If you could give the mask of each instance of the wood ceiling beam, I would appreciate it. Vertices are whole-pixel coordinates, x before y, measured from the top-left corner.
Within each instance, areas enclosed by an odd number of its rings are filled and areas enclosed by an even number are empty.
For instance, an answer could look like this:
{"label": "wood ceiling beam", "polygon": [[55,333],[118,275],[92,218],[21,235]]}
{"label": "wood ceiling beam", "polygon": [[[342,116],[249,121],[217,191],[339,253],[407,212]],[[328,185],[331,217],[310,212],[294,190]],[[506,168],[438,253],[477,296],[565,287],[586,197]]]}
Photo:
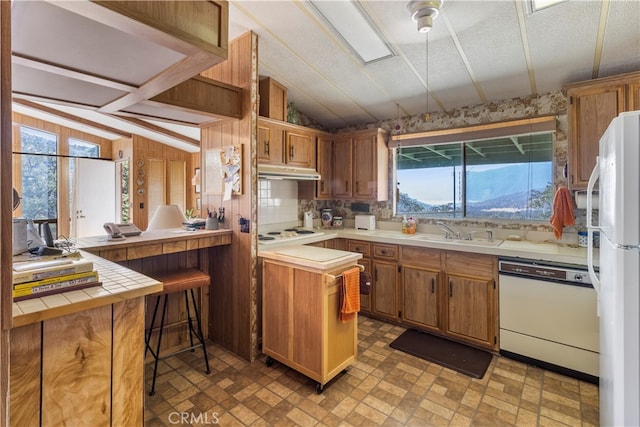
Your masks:
{"label": "wood ceiling beam", "polygon": [[155,125],[144,120],[133,117],[121,115],[109,115],[115,118],[128,122],[136,126],[144,128],[155,133],[159,133],[171,138],[176,139],[191,145],[199,147],[200,145],[200,141],[159,126]]}
{"label": "wood ceiling beam", "polygon": [[63,118],[69,120],[74,121],[93,128],[118,135],[127,138],[131,138],[132,134],[119,129],[104,125],[81,117],[48,107],[25,99],[15,98],[14,96],[13,102],[21,105]]}
{"label": "wood ceiling beam", "polygon": [[242,118],[242,89],[238,87],[234,86],[201,76],[196,76],[165,91],[150,99],[152,101],[170,105],[189,110],[194,110],[208,115],[238,118]]}

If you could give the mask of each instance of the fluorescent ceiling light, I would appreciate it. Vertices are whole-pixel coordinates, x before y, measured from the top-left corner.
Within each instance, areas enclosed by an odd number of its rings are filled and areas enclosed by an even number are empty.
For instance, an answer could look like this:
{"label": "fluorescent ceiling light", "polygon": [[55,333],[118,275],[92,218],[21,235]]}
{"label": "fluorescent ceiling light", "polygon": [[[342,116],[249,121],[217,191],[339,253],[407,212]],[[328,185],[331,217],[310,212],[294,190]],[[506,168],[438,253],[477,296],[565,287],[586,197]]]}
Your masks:
{"label": "fluorescent ceiling light", "polygon": [[334,31],[352,51],[360,57],[365,64],[396,55],[378,29],[357,1],[309,1],[310,5],[316,12]]}
{"label": "fluorescent ceiling light", "polygon": [[527,5],[530,13],[536,12],[543,9],[559,4],[568,0],[528,0]]}

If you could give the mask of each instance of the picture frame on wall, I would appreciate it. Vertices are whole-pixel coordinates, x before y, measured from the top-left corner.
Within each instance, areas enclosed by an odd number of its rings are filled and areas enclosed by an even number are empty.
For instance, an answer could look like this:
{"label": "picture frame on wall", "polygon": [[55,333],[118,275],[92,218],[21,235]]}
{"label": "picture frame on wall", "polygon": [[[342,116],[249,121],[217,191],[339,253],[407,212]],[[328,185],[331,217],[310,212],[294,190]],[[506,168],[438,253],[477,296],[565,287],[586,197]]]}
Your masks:
{"label": "picture frame on wall", "polygon": [[194,172],[193,183],[193,184],[195,188],[195,193],[201,193],[201,181],[200,168],[195,168]]}

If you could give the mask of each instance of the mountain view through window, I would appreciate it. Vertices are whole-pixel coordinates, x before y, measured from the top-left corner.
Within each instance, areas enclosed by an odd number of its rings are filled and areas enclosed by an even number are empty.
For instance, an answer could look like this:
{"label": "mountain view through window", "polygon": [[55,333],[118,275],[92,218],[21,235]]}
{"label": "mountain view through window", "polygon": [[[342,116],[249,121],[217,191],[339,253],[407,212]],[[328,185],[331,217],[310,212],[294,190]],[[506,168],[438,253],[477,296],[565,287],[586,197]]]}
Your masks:
{"label": "mountain view through window", "polygon": [[396,211],[400,215],[441,218],[475,218],[542,221],[548,219],[551,214],[551,205],[553,194],[552,133],[542,133],[468,142],[396,148],[396,173],[398,190]]}

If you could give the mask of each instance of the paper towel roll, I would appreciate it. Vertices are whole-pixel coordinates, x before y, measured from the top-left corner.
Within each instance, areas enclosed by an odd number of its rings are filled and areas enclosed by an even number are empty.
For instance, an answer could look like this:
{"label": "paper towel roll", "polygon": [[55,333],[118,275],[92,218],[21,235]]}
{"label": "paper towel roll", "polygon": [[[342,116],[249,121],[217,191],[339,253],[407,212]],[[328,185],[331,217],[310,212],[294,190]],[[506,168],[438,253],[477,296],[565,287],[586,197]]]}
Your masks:
{"label": "paper towel roll", "polygon": [[[587,205],[587,194],[586,192],[582,192],[576,191],[575,195],[576,205],[578,209],[586,209]],[[594,209],[598,209],[599,203],[599,197],[598,193],[594,193],[593,196],[592,201],[592,205]]]}

